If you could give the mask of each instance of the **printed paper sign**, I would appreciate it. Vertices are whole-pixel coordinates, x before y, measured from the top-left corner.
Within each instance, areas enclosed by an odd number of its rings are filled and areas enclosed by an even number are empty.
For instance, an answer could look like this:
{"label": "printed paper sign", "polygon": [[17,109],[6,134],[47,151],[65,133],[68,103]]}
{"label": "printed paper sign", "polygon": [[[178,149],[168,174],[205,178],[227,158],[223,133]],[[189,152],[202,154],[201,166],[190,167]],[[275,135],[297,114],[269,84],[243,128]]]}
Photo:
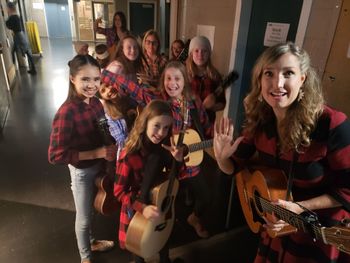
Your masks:
{"label": "printed paper sign", "polygon": [[269,47],[279,43],[286,42],[290,24],[284,23],[278,23],[268,22],[266,28],[264,40],[264,46],[265,46]]}

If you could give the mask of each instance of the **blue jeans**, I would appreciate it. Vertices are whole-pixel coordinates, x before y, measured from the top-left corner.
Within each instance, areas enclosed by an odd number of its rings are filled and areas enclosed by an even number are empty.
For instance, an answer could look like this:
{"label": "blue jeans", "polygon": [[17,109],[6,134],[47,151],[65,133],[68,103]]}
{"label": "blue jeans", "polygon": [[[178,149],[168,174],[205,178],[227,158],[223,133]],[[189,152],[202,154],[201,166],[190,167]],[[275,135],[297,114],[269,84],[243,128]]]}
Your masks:
{"label": "blue jeans", "polygon": [[91,226],[93,218],[94,212],[93,203],[95,195],[94,190],[94,184],[96,176],[101,168],[100,162],[90,167],[81,169],[75,167],[71,165],[67,165],[70,171],[71,179],[71,187],[73,195],[76,211],[75,226],[75,230],[80,256],[82,260],[91,258],[91,244],[93,240],[91,233]]}

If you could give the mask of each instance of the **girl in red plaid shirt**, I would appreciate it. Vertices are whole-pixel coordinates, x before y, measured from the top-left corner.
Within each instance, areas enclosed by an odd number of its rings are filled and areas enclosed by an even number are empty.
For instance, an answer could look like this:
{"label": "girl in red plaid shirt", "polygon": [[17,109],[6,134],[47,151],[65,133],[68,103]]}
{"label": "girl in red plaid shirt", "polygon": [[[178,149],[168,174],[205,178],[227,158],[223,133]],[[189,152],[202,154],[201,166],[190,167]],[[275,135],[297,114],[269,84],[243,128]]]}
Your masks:
{"label": "girl in red plaid shirt", "polygon": [[[187,127],[197,130],[204,138],[212,138],[212,126],[209,120],[206,112],[199,98],[191,93],[189,82],[185,66],[180,61],[171,61],[166,66],[161,77],[159,92],[154,92],[138,84],[122,75],[116,74],[108,70],[113,70],[113,67],[107,67],[102,73],[102,82],[124,92],[126,92],[136,101],[142,106],[157,98],[170,102],[173,116],[173,134],[178,134],[183,127],[184,117],[184,112],[188,111],[189,115]],[[205,178],[199,166],[186,166],[186,169],[178,175],[180,180],[187,179],[182,182],[187,183],[190,187],[194,197],[194,210],[187,220],[190,225],[193,226],[198,236],[205,238],[209,237],[209,232],[205,228],[201,219],[205,214],[210,206],[210,190]]]}
{"label": "girl in red plaid shirt", "polygon": [[[154,100],[145,108],[137,119],[117,162],[116,173],[118,179],[114,187],[114,193],[117,198],[122,204],[119,227],[119,240],[121,248],[125,248],[126,232],[130,222],[133,216],[136,211],[140,212],[146,219],[151,220],[160,216],[160,212],[157,206],[150,204],[149,195],[152,186],[165,179],[162,171],[164,167],[170,168],[172,161],[172,155],[176,159],[178,168],[180,168],[183,160],[182,150],[175,146],[174,139],[171,137],[173,120],[171,108],[169,104],[161,100]],[[169,263],[168,249],[166,245],[160,252],[160,263]],[[146,262],[141,257],[134,255],[135,263]]]}
{"label": "girl in red plaid shirt", "polygon": [[206,109],[211,122],[214,123],[216,115],[216,112],[224,109],[226,103],[224,91],[220,87],[222,80],[221,76],[217,69],[213,65],[211,61],[211,45],[208,39],[204,36],[197,36],[192,38],[189,47],[189,54],[186,62],[186,66],[190,80],[192,90],[203,102],[203,104]]}
{"label": "girl in red plaid shirt", "polygon": [[55,115],[52,125],[48,155],[49,162],[53,164],[63,164],[68,165],[71,177],[71,186],[76,210],[75,229],[79,251],[82,263],[91,263],[92,251],[104,251],[113,247],[115,242],[106,240],[95,240],[91,235],[91,226],[93,210],[94,190],[94,184],[96,176],[102,170],[103,159],[110,161],[114,161],[116,154],[116,149],[115,145],[104,146],[103,141],[98,129],[97,124],[98,120],[104,117],[104,112],[102,104],[95,95],[99,88],[100,84],[100,68],[98,63],[91,55],[76,55],[69,63],[70,70],[69,83],[69,90],[67,99],[60,107]]}

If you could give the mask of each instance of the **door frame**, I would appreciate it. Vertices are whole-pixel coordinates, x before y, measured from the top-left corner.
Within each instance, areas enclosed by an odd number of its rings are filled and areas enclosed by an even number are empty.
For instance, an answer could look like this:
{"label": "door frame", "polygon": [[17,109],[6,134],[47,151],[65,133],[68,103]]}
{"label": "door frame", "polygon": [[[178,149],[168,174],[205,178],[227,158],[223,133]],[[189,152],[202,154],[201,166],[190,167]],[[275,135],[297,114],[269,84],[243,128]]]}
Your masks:
{"label": "door frame", "polygon": [[133,3],[137,3],[154,4],[154,26],[155,24],[154,30],[158,30],[158,1],[154,0],[128,0],[127,3],[127,26],[130,30],[130,4]]}

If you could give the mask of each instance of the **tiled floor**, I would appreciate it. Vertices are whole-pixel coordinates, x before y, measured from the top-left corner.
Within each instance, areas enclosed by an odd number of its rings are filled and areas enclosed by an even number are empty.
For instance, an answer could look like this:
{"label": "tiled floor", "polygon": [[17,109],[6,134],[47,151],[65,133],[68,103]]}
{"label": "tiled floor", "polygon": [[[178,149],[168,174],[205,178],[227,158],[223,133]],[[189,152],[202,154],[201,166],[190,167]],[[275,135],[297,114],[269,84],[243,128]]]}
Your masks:
{"label": "tiled floor", "polygon": [[[74,233],[74,206],[71,193],[68,169],[63,166],[52,166],[47,161],[47,150],[52,118],[57,109],[66,97],[68,85],[68,61],[73,55],[71,41],[63,39],[50,40],[42,39],[43,56],[36,61],[38,74],[35,76],[28,75],[25,69],[20,69],[21,73],[10,95],[11,99],[10,111],[0,141],[0,262],[19,263],[42,263],[50,262],[79,263],[79,258]],[[226,214],[230,185],[230,178],[213,173],[213,162],[208,159],[206,165],[206,171],[210,171],[208,178],[211,185],[214,202],[212,212],[208,217],[208,223],[213,237],[200,241],[185,221],[190,209],[184,205],[183,191],[179,192],[176,209],[177,219],[170,243],[172,257],[181,257],[190,263],[223,262],[251,262],[255,254],[256,238],[245,226],[237,201],[233,202],[233,207],[229,228],[225,227]],[[97,214],[95,225],[96,237],[117,240],[118,216],[106,217]],[[117,262],[126,263],[130,261],[129,252],[116,248],[109,252],[96,254],[94,262],[99,263]]]}

